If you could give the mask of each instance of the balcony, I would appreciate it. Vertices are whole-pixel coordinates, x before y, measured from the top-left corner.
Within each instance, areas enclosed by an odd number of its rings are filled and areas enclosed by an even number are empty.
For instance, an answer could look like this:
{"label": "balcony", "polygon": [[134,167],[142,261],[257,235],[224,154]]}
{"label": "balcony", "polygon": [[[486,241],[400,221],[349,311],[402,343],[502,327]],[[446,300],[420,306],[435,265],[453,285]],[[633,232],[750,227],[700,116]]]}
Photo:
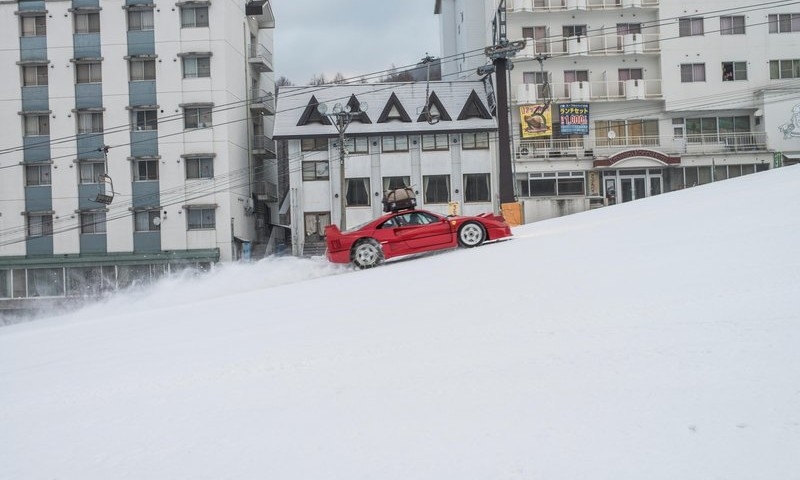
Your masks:
{"label": "balcony", "polygon": [[248,63],[257,71],[262,73],[265,72],[273,72],[273,57],[271,52],[263,45],[259,43],[251,43],[248,54]]}
{"label": "balcony", "polygon": [[641,33],[623,35],[611,34],[604,35],[596,34],[580,37],[569,37],[561,39],[553,39],[547,38],[535,40],[531,38],[525,38],[525,47],[518,53],[516,57],[534,58],[538,55],[577,55],[600,56],[640,54],[658,54],[660,50],[660,33],[654,33],[642,34]]}
{"label": "balcony", "polygon": [[[584,81],[564,83],[550,83],[551,101],[556,103],[563,102],[614,101],[639,100],[658,100],[663,98],[660,79],[633,79],[620,81]],[[514,100],[516,104],[527,104],[542,103],[545,99],[542,84],[518,84],[516,92],[516,96]]]}
{"label": "balcony", "polygon": [[273,93],[257,88],[253,88],[251,91],[250,103],[249,105],[252,111],[266,115],[275,115],[275,98]]}
{"label": "balcony", "polygon": [[742,133],[728,133],[701,135],[690,135],[680,138],[669,136],[631,136],[610,138],[596,138],[589,136],[561,139],[547,139],[527,140],[519,142],[516,148],[516,157],[519,161],[561,158],[575,158],[599,156],[610,156],[622,151],[634,148],[644,148],[657,150],[664,153],[678,155],[743,153],[767,151],[766,132],[744,132]]}
{"label": "balcony", "polygon": [[265,135],[261,134],[257,134],[253,136],[253,155],[259,156],[267,158],[276,158],[276,154],[275,150],[274,141],[269,137]]}
{"label": "balcony", "polygon": [[560,11],[583,10],[596,10],[630,8],[657,8],[661,0],[508,0],[506,8],[508,12],[537,12]]}

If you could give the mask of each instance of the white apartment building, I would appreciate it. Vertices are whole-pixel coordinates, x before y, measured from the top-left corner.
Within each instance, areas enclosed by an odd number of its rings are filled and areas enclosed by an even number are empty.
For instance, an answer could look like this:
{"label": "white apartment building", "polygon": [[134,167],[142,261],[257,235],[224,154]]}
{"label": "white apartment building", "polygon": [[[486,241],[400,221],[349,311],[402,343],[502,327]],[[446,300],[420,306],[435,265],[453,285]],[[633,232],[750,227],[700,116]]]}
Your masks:
{"label": "white apartment building", "polygon": [[190,265],[205,266],[246,256],[254,244],[268,242],[269,209],[277,210],[277,192],[273,142],[274,86],[271,48],[274,19],[269,2],[237,0],[151,2],[147,0],[0,1],[0,62],[6,70],[0,95],[2,131],[0,157],[0,303],[15,306],[34,298],[58,298],[99,293]]}
{"label": "white apartment building", "polygon": [[[526,41],[526,47],[514,57],[510,91],[516,193],[528,222],[726,179],[800,161],[800,8],[793,2],[772,2],[762,5],[740,0],[685,1],[681,0],[505,0],[507,39]],[[442,42],[453,44],[451,27],[462,22],[461,13],[472,9],[488,12],[481,35],[487,45],[492,44],[492,22],[500,2],[492,0],[437,0],[436,7],[443,16]]]}
{"label": "white apartment building", "polygon": [[[290,192],[281,210],[291,218],[292,251],[294,255],[322,255],[325,250],[324,227],[332,222],[341,226],[341,212],[344,207],[346,227],[351,228],[384,214],[382,202],[385,191],[406,186],[414,187],[419,207],[442,214],[458,213],[467,215],[497,211],[496,139],[496,122],[489,109],[485,84],[481,81],[416,83],[332,85],[279,88],[274,138],[288,143],[287,158],[280,160],[287,164]],[[346,151],[344,162],[340,162],[339,135],[335,119],[330,116],[334,109],[353,113],[344,132]],[[318,110],[320,103],[328,107],[325,115]]]}

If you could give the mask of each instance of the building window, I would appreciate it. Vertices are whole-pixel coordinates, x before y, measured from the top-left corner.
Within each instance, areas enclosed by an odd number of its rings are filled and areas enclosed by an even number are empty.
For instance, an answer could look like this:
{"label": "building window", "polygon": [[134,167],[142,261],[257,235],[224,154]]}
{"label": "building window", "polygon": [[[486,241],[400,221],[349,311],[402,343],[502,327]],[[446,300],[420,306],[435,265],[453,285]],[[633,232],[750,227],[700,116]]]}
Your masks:
{"label": "building window", "polygon": [[157,116],[157,109],[150,109],[148,110],[134,110],[132,113],[133,130],[137,131],[150,130],[157,130],[158,125]]}
{"label": "building window", "polygon": [[738,81],[747,80],[747,62],[722,62],[722,77],[723,81]]}
{"label": "building window", "polygon": [[193,6],[185,5],[181,7],[181,27],[185,28],[208,27],[209,23],[208,16],[208,6]]}
{"label": "building window", "polygon": [[382,179],[383,189],[385,191],[391,191],[408,187],[410,187],[410,176],[394,176],[392,177],[385,177]]}
{"label": "building window", "polygon": [[210,207],[206,208],[190,207],[188,210],[188,230],[211,229],[215,228],[215,209]]}
{"label": "building window", "polygon": [[24,115],[24,132],[25,136],[30,136],[49,135],[49,115]]}
{"label": "building window", "polygon": [[345,143],[346,149],[348,153],[369,153],[369,139],[366,137],[349,137],[345,139]]}
{"label": "building window", "polygon": [[159,231],[161,222],[160,212],[157,210],[147,210],[145,211],[136,211],[134,214],[134,231],[141,232]]}
{"label": "building window", "polygon": [[745,34],[745,16],[720,16],[720,35],[736,35]]}
{"label": "building window", "polygon": [[466,150],[481,149],[489,149],[489,132],[475,132],[473,133],[462,133],[462,149]]}
{"label": "building window", "polygon": [[681,64],[681,83],[700,82],[705,82],[706,79],[705,74],[705,63],[699,63],[695,64]]}
{"label": "building window", "polygon": [[81,234],[99,234],[106,233],[106,212],[82,212],[80,217],[81,219]]}
{"label": "building window", "polygon": [[48,214],[41,215],[39,214],[29,214],[27,218],[28,222],[27,229],[27,236],[31,238],[36,237],[49,236],[53,234],[53,222],[52,215]]}
{"label": "building window", "polygon": [[99,133],[103,132],[103,114],[100,112],[77,112],[78,132],[79,134],[94,133]]}
{"label": "building window", "polygon": [[329,165],[328,161],[308,161],[306,162],[302,162],[302,173],[303,181],[308,181],[329,180]]}
{"label": "building window", "polygon": [[301,139],[301,151],[326,151],[328,148],[328,140],[325,138],[317,138],[305,138]]}
{"label": "building window", "polygon": [[423,176],[423,189],[424,199],[426,204],[441,203],[448,203],[450,200],[450,175],[429,175],[427,176]]}
{"label": "building window", "polygon": [[659,120],[604,120],[595,122],[596,146],[624,145],[647,146],[658,146],[660,141],[659,136]]}
{"label": "building window", "polygon": [[800,13],[794,14],[772,14],[768,15],[769,33],[785,33],[800,32]]}
{"label": "building window", "polygon": [[48,77],[49,77],[47,65],[37,65],[33,66],[23,66],[23,86],[44,86],[48,85]]}
{"label": "building window", "polygon": [[370,179],[366,177],[364,178],[353,178],[347,179],[346,192],[346,198],[347,206],[370,206],[370,198],[369,191]]}
{"label": "building window", "polygon": [[544,172],[530,173],[527,182],[523,181],[521,185],[521,192],[523,196],[552,196],[581,195],[585,195],[585,176],[583,172],[579,171],[574,171],[570,172]]}
{"label": "building window", "polygon": [[210,56],[187,56],[182,59],[183,71],[183,78],[203,78],[210,77]]}
{"label": "building window", "polygon": [[186,171],[186,179],[210,179],[214,177],[213,157],[190,157],[185,159]]}
{"label": "building window", "polygon": [[536,99],[546,99],[550,97],[549,90],[549,85],[550,73],[546,71],[542,72],[523,72],[523,84],[532,84],[536,85]]}
{"label": "building window", "polygon": [[87,83],[98,83],[102,82],[102,71],[100,62],[88,62],[84,63],[78,63],[76,66],[76,83],[82,84]]}
{"label": "building window", "polygon": [[25,37],[38,36],[45,36],[47,32],[46,29],[46,17],[43,15],[37,15],[35,16],[25,16],[21,17],[21,36]]}
{"label": "building window", "polygon": [[449,138],[448,134],[427,134],[422,136],[422,151],[449,150]]}
{"label": "building window", "polygon": [[32,186],[51,185],[51,164],[35,164],[33,165],[26,165],[25,170],[26,186]]}
{"label": "building window", "polygon": [[726,138],[738,136],[735,134],[745,134],[751,131],[749,116],[736,116],[734,117],[713,117],[685,118],[685,124],[686,132],[688,141],[692,143],[703,143],[724,141]]}
{"label": "building window", "polygon": [[132,81],[155,80],[156,76],[156,68],[154,59],[131,59],[129,63],[130,69],[130,80]]}
{"label": "building window", "polygon": [[100,33],[100,17],[98,12],[94,12],[92,13],[79,13],[75,14],[75,34]]}
{"label": "building window", "polygon": [[158,160],[134,160],[133,165],[133,177],[134,181],[153,181],[158,180]]}
{"label": "building window", "polygon": [[381,140],[382,148],[382,152],[389,152],[408,151],[408,137],[404,135],[395,135],[393,136],[383,136]]}
{"label": "building window", "polygon": [[704,35],[704,25],[702,17],[685,17],[679,19],[679,36],[683,37],[688,36],[693,36]]}
{"label": "building window", "polygon": [[105,162],[81,162],[79,165],[80,184],[92,184],[101,183],[101,176],[105,174]]}
{"label": "building window", "polygon": [[153,13],[153,9],[147,9],[143,10],[129,10],[127,15],[128,23],[128,31],[147,31],[154,30]]}
{"label": "building window", "polygon": [[490,195],[490,178],[489,174],[464,174],[464,202],[488,202],[491,200]]}
{"label": "building window", "polygon": [[186,129],[205,128],[212,126],[212,107],[209,106],[205,107],[184,107],[184,120]]}
{"label": "building window", "polygon": [[800,78],[800,59],[789,59],[785,60],[770,60],[769,64],[770,66],[770,79],[783,79]]}

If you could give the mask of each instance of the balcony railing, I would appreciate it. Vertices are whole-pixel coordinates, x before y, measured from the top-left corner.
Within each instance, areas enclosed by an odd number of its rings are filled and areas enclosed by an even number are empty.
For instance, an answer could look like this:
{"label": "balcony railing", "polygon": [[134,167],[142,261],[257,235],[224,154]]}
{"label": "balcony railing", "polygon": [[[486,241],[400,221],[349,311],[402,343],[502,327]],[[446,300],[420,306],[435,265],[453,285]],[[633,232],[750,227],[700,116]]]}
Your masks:
{"label": "balcony railing", "polygon": [[[661,79],[644,79],[642,80],[607,81],[580,81],[565,83],[554,83],[549,85],[551,101],[556,102],[620,101],[625,100],[645,100],[662,98]],[[546,93],[542,84],[518,84],[514,100],[516,104],[531,104],[542,103],[546,98]]]}
{"label": "balcony railing", "polygon": [[510,12],[532,12],[601,9],[638,8],[654,8],[659,6],[659,0],[508,0],[506,9]]}
{"label": "balcony railing", "polygon": [[251,91],[250,108],[254,110],[262,112],[269,115],[275,115],[275,98],[274,94],[259,88],[253,88]]}
{"label": "balcony railing", "polygon": [[761,132],[690,135],[679,138],[663,136],[619,136],[614,139],[585,136],[563,139],[551,139],[529,140],[518,142],[516,149],[516,158],[520,160],[530,160],[548,158],[609,156],[621,151],[633,148],[652,148],[668,154],[707,154],[767,151],[766,133]]}
{"label": "balcony railing", "polygon": [[622,35],[614,34],[598,34],[587,36],[575,36],[556,39],[552,38],[535,39],[531,38],[525,38],[525,47],[516,55],[522,57],[533,58],[540,54],[555,55],[587,55],[591,56],[610,55],[660,53],[660,33],[632,33]]}
{"label": "balcony railing", "polygon": [[273,58],[272,53],[263,45],[259,43],[251,43],[250,45],[248,61],[254,68],[261,72],[272,72]]}
{"label": "balcony railing", "polygon": [[266,156],[270,158],[275,158],[276,155],[275,150],[274,141],[269,137],[265,135],[261,134],[257,134],[253,136],[253,152],[255,155]]}

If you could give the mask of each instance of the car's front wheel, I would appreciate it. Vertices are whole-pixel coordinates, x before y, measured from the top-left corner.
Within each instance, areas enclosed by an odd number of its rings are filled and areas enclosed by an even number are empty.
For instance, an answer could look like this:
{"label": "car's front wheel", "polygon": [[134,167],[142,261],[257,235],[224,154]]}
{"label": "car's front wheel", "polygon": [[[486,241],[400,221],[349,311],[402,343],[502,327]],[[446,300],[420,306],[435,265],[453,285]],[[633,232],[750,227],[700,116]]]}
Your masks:
{"label": "car's front wheel", "polygon": [[486,235],[483,226],[476,222],[468,222],[462,225],[458,231],[458,241],[460,246],[468,248],[479,246],[485,241]]}
{"label": "car's front wheel", "polygon": [[370,268],[379,265],[384,262],[384,257],[382,249],[379,243],[374,239],[369,238],[359,241],[353,248],[351,252],[351,260],[354,266],[361,269]]}

